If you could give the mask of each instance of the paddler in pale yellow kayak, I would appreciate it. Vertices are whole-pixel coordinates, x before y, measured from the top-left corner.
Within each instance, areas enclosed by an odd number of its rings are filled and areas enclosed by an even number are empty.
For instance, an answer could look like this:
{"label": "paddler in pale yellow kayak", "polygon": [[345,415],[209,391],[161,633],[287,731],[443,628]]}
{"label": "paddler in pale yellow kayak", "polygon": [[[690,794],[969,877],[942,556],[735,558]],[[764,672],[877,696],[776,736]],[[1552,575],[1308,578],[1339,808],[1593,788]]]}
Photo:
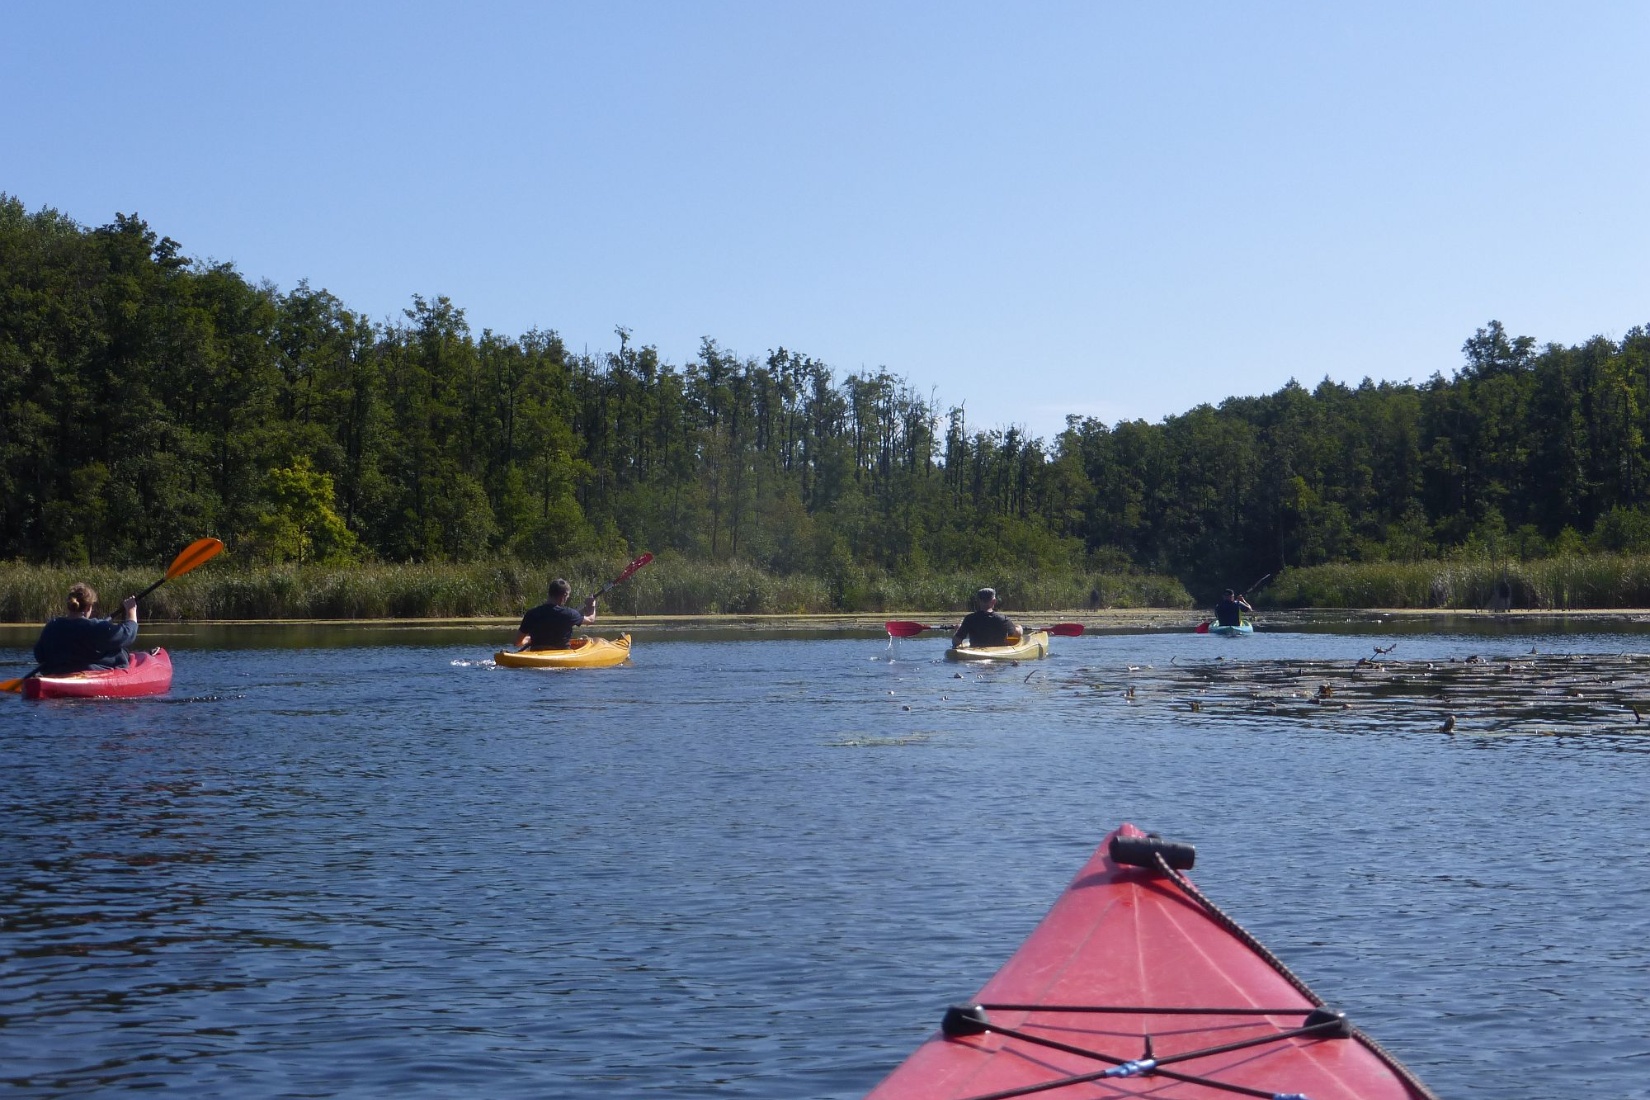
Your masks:
{"label": "paddler in pale yellow kayak", "polygon": [[984,587],[976,592],[973,599],[975,610],[965,616],[953,637],[953,648],[959,648],[966,643],[971,648],[996,647],[1018,643],[1024,632],[1020,625],[1005,615],[995,610],[999,602],[994,588]]}

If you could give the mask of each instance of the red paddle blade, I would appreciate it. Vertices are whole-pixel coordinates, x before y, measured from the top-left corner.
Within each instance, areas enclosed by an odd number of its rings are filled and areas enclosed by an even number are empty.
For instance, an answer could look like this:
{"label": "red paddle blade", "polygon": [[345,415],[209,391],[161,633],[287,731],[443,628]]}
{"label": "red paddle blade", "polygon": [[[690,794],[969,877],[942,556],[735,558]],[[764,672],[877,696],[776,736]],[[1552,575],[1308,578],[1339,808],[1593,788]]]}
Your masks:
{"label": "red paddle blade", "polygon": [[653,560],[653,555],[649,553],[644,553],[632,561],[614,581],[615,585],[622,582],[630,577]]}
{"label": "red paddle blade", "polygon": [[603,595],[619,584],[626,580],[653,560],[653,555],[649,553],[644,553],[629,563],[620,575],[605,584],[592,598]]}
{"label": "red paddle blade", "polygon": [[909,621],[889,621],[884,624],[888,634],[894,637],[911,637],[931,628],[923,624]]}
{"label": "red paddle blade", "polygon": [[1197,626],[1194,632],[1202,634],[1208,633],[1211,625],[1211,621],[1204,621]]}
{"label": "red paddle blade", "polygon": [[1074,637],[1082,635],[1085,629],[1082,623],[1057,623],[1043,629],[1049,634],[1057,636]]}

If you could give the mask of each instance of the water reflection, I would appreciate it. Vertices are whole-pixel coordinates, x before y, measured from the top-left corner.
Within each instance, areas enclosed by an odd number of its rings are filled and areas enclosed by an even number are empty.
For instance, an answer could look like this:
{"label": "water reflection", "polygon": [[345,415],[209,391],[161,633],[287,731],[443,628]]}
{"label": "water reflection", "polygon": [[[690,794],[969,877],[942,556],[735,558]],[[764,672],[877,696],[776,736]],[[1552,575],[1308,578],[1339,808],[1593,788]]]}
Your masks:
{"label": "water reflection", "polygon": [[[196,628],[169,698],[118,703],[0,703],[0,1082],[19,1095],[81,1095],[148,1086],[182,1097],[332,1095],[833,1097],[859,1097],[1009,956],[1102,834],[1124,819],[1200,844],[1198,882],[1320,991],[1343,1006],[1444,1095],[1529,1100],[1582,1091],[1624,1097],[1643,1087],[1650,869],[1643,805],[1649,664],[1624,635],[1394,636],[1380,629],[1213,639],[1177,632],[1057,639],[1048,661],[964,669],[942,660],[943,636],[889,642],[873,624],[845,638],[713,641],[682,632],[642,636],[629,666],[580,674],[497,669],[487,660],[513,624],[383,628],[386,643],[338,649],[339,625]],[[1554,1051],[1553,1019],[1586,1020]]]}

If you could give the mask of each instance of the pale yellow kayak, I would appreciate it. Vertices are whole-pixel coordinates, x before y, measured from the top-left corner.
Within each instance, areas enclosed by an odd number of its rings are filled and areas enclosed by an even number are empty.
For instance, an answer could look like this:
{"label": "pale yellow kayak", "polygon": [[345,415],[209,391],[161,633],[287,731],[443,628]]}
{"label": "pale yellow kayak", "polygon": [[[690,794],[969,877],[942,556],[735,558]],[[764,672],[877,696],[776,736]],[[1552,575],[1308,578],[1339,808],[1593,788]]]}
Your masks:
{"label": "pale yellow kayak", "polygon": [[1049,634],[1043,630],[1025,635],[1018,644],[987,647],[954,647],[946,650],[945,657],[950,660],[960,661],[1013,660],[1039,659],[1047,656],[1049,644]]}
{"label": "pale yellow kayak", "polygon": [[630,656],[631,636],[626,634],[616,639],[585,637],[573,639],[570,648],[563,650],[502,651],[495,654],[495,663],[501,667],[522,668],[586,668],[614,666],[623,663]]}

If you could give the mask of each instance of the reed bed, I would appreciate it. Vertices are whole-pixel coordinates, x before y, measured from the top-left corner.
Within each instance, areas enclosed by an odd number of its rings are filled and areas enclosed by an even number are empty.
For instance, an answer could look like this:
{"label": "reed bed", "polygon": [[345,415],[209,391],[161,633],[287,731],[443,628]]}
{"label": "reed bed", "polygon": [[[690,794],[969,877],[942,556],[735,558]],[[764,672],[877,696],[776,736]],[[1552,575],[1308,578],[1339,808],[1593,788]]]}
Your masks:
{"label": "reed bed", "polygon": [[966,611],[973,593],[983,585],[995,588],[1005,611],[1098,610],[1104,608],[1190,608],[1194,603],[1187,589],[1175,578],[1142,574],[1098,573],[1017,573],[1007,570],[901,576],[860,572],[840,582],[839,611]]}
{"label": "reed bed", "polygon": [[[626,563],[621,557],[587,556],[544,567],[512,561],[471,564],[370,564],[336,567],[315,565],[245,568],[223,559],[168,583],[146,598],[143,617],[160,620],[270,620],[510,617],[545,599],[549,579],[562,575],[574,586],[574,603],[618,574]],[[1171,577],[1110,573],[950,573],[907,576],[857,569],[830,578],[772,574],[748,563],[688,561],[666,555],[608,594],[601,607],[614,615],[815,614],[858,612],[962,610],[976,587],[993,585],[1009,611],[1193,606],[1186,589]],[[99,591],[105,610],[157,580],[163,570],[76,568],[0,563],[0,622],[38,622],[60,613],[69,585],[84,580]]]}
{"label": "reed bed", "polygon": [[1401,563],[1386,562],[1326,565],[1285,571],[1260,595],[1267,605],[1286,608],[1505,609],[1569,610],[1650,607],[1650,555],[1589,554],[1520,561],[1466,559]]}

